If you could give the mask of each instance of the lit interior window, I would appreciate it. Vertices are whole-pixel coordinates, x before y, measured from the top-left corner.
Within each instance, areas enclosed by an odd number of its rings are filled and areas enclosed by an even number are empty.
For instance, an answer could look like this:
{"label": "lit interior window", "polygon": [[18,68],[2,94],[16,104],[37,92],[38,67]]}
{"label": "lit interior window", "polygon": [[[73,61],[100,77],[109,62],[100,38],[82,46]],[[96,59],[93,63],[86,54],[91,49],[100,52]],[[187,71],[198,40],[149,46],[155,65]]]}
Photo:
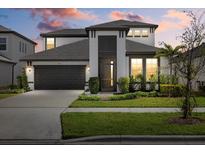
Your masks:
{"label": "lit interior window", "polygon": [[47,39],[46,43],[47,41],[47,46],[46,44],[47,48],[47,49],[51,49],[55,47],[54,44],[54,38],[47,38]]}
{"label": "lit interior window", "polygon": [[128,33],[128,36],[133,36],[133,30],[130,29]]}
{"label": "lit interior window", "polygon": [[148,30],[142,30],[142,36],[144,37],[148,37]]}
{"label": "lit interior window", "polygon": [[141,34],[140,30],[135,30],[134,33],[135,38],[136,37],[140,37]]}
{"label": "lit interior window", "polygon": [[113,66],[114,62],[112,60],[110,63],[110,70],[111,74],[110,75],[111,81],[110,85],[113,86]]}
{"label": "lit interior window", "polygon": [[157,59],[155,58],[149,58],[147,59],[146,60],[146,77],[147,81],[150,81],[151,78],[157,75],[158,66],[157,61]]}
{"label": "lit interior window", "polygon": [[135,77],[141,74],[142,74],[142,59],[138,58],[134,58],[132,59],[131,60],[131,75],[133,75]]}

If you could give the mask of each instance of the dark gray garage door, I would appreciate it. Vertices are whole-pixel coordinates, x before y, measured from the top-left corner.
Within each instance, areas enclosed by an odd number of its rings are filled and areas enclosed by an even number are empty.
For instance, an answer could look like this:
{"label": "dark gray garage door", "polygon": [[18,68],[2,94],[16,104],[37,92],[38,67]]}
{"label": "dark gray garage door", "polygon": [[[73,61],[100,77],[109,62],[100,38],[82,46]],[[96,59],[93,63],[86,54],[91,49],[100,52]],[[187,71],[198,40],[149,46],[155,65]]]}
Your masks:
{"label": "dark gray garage door", "polygon": [[34,75],[35,81],[35,89],[43,90],[50,89],[52,90],[57,89],[84,89],[85,77],[85,66],[70,65],[68,66],[35,66],[35,77]]}

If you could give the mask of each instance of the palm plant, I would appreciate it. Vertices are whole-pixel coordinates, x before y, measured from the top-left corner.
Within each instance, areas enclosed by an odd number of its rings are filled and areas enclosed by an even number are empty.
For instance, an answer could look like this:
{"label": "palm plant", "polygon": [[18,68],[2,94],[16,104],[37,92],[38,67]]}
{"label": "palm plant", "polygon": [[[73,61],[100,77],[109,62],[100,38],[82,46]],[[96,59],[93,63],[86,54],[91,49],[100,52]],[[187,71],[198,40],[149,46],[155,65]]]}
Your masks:
{"label": "palm plant", "polygon": [[170,70],[170,74],[169,72],[171,79],[171,84],[172,82],[172,78],[173,66],[172,68],[173,58],[178,54],[180,50],[184,48],[184,46],[180,45],[179,45],[174,48],[170,45],[163,42],[164,47],[158,49],[158,51],[156,53],[155,57],[159,58],[160,57],[164,57],[168,58]]}

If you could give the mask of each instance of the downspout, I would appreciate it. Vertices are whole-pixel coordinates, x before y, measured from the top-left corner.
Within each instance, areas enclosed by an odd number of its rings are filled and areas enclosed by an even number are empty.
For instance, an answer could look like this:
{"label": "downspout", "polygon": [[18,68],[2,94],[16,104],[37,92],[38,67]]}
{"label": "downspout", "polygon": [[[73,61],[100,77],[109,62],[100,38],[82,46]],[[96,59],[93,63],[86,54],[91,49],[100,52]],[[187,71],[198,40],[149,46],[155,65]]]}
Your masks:
{"label": "downspout", "polygon": [[12,85],[14,85],[14,67],[16,64],[17,63],[13,63],[12,66]]}

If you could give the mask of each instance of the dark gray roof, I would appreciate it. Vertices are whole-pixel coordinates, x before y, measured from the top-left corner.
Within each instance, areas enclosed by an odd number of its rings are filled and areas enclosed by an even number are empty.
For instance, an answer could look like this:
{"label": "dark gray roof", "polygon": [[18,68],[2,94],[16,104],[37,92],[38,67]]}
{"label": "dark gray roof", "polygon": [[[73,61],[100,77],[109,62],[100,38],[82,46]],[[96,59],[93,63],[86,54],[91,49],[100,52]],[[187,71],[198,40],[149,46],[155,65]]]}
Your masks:
{"label": "dark gray roof", "polygon": [[40,52],[30,55],[26,56],[22,58],[21,57],[21,61],[29,60],[34,61],[88,61],[89,59],[89,46],[88,39],[85,39],[83,40],[69,44],[61,46],[55,48]]}
{"label": "dark gray roof", "polygon": [[158,26],[158,25],[147,23],[145,23],[137,21],[120,20],[119,20],[115,20],[117,21],[113,21],[104,23],[91,26],[86,28],[87,30],[92,29],[117,29],[115,28],[122,29],[129,29],[131,27],[150,27],[157,28]]}
{"label": "dark gray roof", "polygon": [[[84,39],[84,40],[61,46],[55,48],[40,52],[30,55],[21,58],[21,61],[31,60],[32,61],[89,61],[89,41],[88,39]],[[155,54],[155,52],[157,48],[152,46],[147,45],[129,40],[126,40],[126,54],[128,55],[147,54]]]}
{"label": "dark gray roof", "polygon": [[126,53],[127,55],[138,54],[155,54],[155,53],[158,48],[157,48],[153,46],[148,45],[133,41],[129,40],[126,40]]}
{"label": "dark gray roof", "polygon": [[0,31],[3,32],[7,31],[11,31],[11,30],[1,25],[0,26]]}
{"label": "dark gray roof", "polygon": [[88,34],[85,29],[61,29],[63,30],[59,30],[46,33],[42,33],[41,36],[44,37],[88,37]]}
{"label": "dark gray roof", "polygon": [[30,42],[36,45],[37,43],[30,39],[17,32],[7,28],[1,25],[0,26],[0,33],[12,33]]}
{"label": "dark gray roof", "polygon": [[15,62],[14,62],[10,59],[2,55],[0,55],[0,61],[3,62],[15,64]]}

